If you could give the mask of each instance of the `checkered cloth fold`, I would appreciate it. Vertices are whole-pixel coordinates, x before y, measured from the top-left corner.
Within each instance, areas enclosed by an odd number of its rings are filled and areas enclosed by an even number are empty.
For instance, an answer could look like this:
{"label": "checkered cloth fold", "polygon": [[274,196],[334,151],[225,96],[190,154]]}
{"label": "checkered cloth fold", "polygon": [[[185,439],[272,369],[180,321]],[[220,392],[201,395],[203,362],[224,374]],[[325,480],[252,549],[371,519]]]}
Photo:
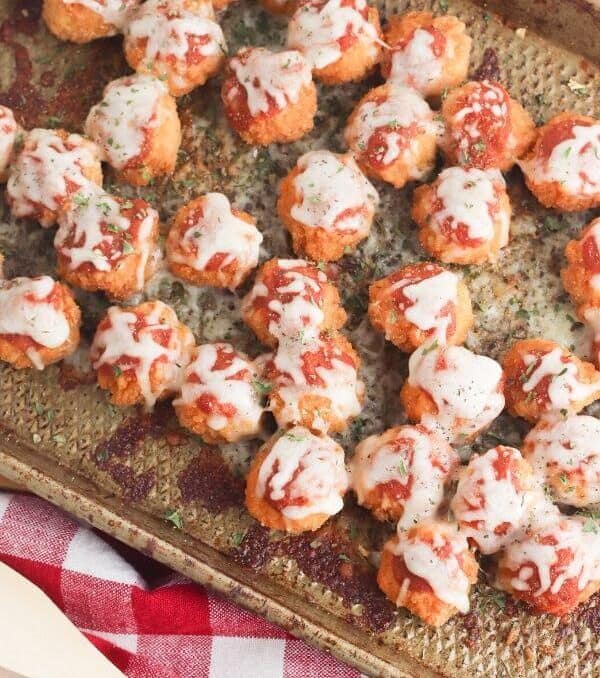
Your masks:
{"label": "checkered cloth fold", "polygon": [[313,649],[276,627],[236,606],[123,545],[76,521],[48,503],[34,496],[0,493],[0,560],[40,587],[95,646],[130,678],[231,678],[357,678],[359,674],[323,652]]}

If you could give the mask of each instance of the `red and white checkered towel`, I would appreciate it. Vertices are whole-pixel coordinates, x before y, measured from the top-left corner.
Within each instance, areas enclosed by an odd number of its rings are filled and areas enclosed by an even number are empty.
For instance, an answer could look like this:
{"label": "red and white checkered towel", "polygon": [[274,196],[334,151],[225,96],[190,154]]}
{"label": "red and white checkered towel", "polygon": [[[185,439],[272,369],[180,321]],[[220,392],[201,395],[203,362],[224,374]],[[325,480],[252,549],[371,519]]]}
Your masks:
{"label": "red and white checkered towel", "polygon": [[85,635],[124,673],[132,678],[231,678],[311,678],[358,677],[358,673],[340,663],[329,655],[309,647],[280,629],[249,613],[130,549],[81,524],[46,502],[34,496],[0,493],[0,560],[40,587]]}

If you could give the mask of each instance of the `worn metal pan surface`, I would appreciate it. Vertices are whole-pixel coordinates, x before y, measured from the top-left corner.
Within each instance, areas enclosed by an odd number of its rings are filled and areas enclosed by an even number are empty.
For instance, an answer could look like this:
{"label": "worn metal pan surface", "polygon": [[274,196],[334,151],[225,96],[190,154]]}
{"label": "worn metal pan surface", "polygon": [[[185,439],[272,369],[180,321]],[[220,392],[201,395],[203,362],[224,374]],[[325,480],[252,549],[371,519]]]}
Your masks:
{"label": "worn metal pan surface", "polygon": [[[534,615],[489,587],[483,574],[472,598],[472,611],[433,631],[404,611],[396,611],[378,591],[369,557],[390,533],[349,500],[343,512],[315,534],[291,537],[262,530],[242,507],[243,472],[258,443],[212,448],[179,430],[167,405],[150,415],[111,407],[104,393],[81,377],[85,356],[82,351],[79,365],[54,366],[41,373],[0,367],[0,472],[94,525],[273,620],[370,674],[406,676],[600,676],[600,596],[564,620]],[[600,116],[600,21],[598,7],[580,0],[476,4],[460,1],[382,0],[382,14],[422,8],[459,14],[474,39],[472,76],[499,78],[539,121],[565,109]],[[226,128],[219,102],[217,81],[178,101],[185,135],[175,176],[138,192],[160,210],[164,225],[180,204],[208,190],[222,190],[236,205],[254,214],[265,236],[263,257],[290,254],[289,244],[275,216],[275,185],[307,148],[342,149],[341,128],[360,95],[378,80],[320,91],[316,129],[305,140],[288,146],[257,150],[239,143]],[[517,171],[508,178],[515,213],[511,243],[497,264],[463,269],[477,309],[476,325],[468,340],[469,348],[496,357],[516,338],[543,335],[586,352],[587,338],[574,316],[558,277],[564,245],[591,215],[560,215],[541,209],[527,192]],[[40,20],[40,0],[0,1],[0,103],[11,106],[24,126],[63,126],[76,131],[107,81],[127,72],[118,37],[83,46],[60,43],[49,36]],[[347,331],[362,357],[368,394],[364,412],[340,440],[350,453],[359,438],[403,420],[396,396],[406,368],[405,359],[371,330],[365,316],[368,282],[400,265],[423,258],[408,213],[410,191],[379,186],[382,201],[371,237],[354,253],[341,260],[338,283],[350,318]],[[239,318],[240,294],[188,287],[161,270],[150,283],[145,295],[169,302],[202,342],[224,338],[255,356],[261,349]],[[6,257],[6,276],[37,274],[54,270],[52,234],[33,223],[14,223],[3,206],[0,246]],[[285,26],[252,3],[233,4],[222,21],[231,51],[245,44],[282,45]],[[500,439],[518,445],[523,429],[504,417],[474,447],[480,449]],[[97,296],[79,295],[88,337],[105,305]],[[108,175],[110,190],[130,196],[132,189],[115,183]]]}

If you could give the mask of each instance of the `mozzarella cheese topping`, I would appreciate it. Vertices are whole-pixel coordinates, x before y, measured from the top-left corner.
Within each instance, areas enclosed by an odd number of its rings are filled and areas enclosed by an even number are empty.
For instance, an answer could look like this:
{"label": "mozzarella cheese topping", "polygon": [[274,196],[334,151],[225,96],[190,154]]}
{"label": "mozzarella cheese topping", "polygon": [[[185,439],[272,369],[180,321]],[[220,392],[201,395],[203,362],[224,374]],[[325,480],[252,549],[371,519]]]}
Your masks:
{"label": "mozzarella cheese topping", "polygon": [[[258,394],[252,383],[258,376],[253,364],[235,351],[231,345],[223,343],[205,344],[198,347],[194,360],[186,369],[180,397],[173,404],[193,406],[200,398],[214,399],[217,405],[207,418],[207,425],[216,432],[224,429],[231,421],[240,420],[252,424],[257,432],[263,412]],[[221,353],[227,357],[227,367],[217,367]],[[232,410],[233,414],[227,416],[218,410],[224,406],[227,410]]]}
{"label": "mozzarella cheese topping", "polygon": [[[273,365],[281,376],[277,379],[276,392],[283,402],[283,406],[277,414],[277,421],[280,426],[296,423],[301,420],[300,399],[306,395],[320,396],[328,400],[333,416],[337,419],[346,420],[359,414],[362,408],[361,400],[364,392],[364,384],[358,377],[357,369],[347,361],[341,349],[336,345],[306,333],[301,332],[295,340],[289,340],[279,346],[273,358]],[[309,353],[323,358],[323,364],[318,363],[306,376],[305,361]],[[323,420],[316,411],[312,426],[317,430],[326,432],[330,424]]]}
{"label": "mozzarella cheese topping", "polygon": [[[280,110],[286,107],[287,103],[297,103],[302,89],[310,84],[312,80],[311,69],[301,53],[293,50],[274,53],[262,48],[253,48],[245,50],[230,61],[230,67],[246,94],[248,108],[252,116],[267,113],[273,105]],[[237,88],[231,91],[236,94]]]}
{"label": "mozzarella cheese topping", "polygon": [[260,245],[264,237],[254,225],[234,215],[227,197],[219,193],[209,193],[203,196],[201,206],[202,216],[198,217],[195,209],[189,217],[178,248],[170,252],[169,256],[172,261],[186,265],[198,271],[205,271],[215,256],[224,255],[217,268],[223,269],[235,262],[238,267],[231,286],[236,287],[241,281],[249,269],[253,268],[258,264]]}
{"label": "mozzarella cheese topping", "polygon": [[15,119],[12,110],[4,106],[0,106],[0,175],[7,170],[13,154],[16,141],[18,137],[20,128]]}
{"label": "mozzarella cheese topping", "polygon": [[[470,583],[457,556],[468,552],[468,545],[465,537],[457,532],[452,525],[429,521],[423,525],[431,526],[435,531],[431,542],[420,538],[418,533],[410,535],[398,529],[398,541],[391,549],[394,555],[402,558],[408,571],[416,576],[425,580],[431,587],[435,596],[443,602],[453,606],[464,614],[470,610],[469,597]],[[401,584],[399,597],[397,601],[398,606],[403,605],[406,594],[410,588],[410,581]]]}
{"label": "mozzarella cheese topping", "polygon": [[342,0],[328,0],[324,3],[319,0],[310,0],[299,6],[288,24],[287,45],[302,52],[312,68],[321,69],[339,60],[343,54],[342,39],[350,35],[369,49],[372,56],[377,53],[376,43],[380,42],[377,29],[365,18],[368,10],[367,0],[353,0],[349,3]]}
{"label": "mozzarella cheese topping", "polygon": [[[126,31],[126,41],[142,41],[144,53],[143,64],[152,64],[163,62],[170,66],[173,62],[184,62],[194,54],[202,57],[217,56],[226,53],[226,46],[222,29],[215,20],[214,11],[210,2],[199,3],[193,10],[187,10],[181,0],[148,0],[142,4],[128,23]],[[185,76],[176,76],[183,87],[186,82]]]}
{"label": "mozzarella cheese topping", "polygon": [[351,155],[339,156],[324,150],[308,152],[298,160],[299,173],[294,180],[294,186],[299,201],[291,208],[291,216],[305,226],[333,231],[367,233],[371,218],[379,199],[377,192],[360,170]]}
{"label": "mozzarella cheese topping", "polygon": [[497,170],[484,170],[473,168],[450,167],[441,172],[436,183],[436,195],[442,204],[442,208],[432,214],[428,226],[440,230],[442,225],[454,231],[462,224],[466,227],[469,240],[488,241],[493,239],[497,231],[502,234],[500,246],[504,246],[508,243],[510,215],[498,208],[497,188],[505,189],[505,183],[501,173]]}
{"label": "mozzarella cheese topping", "polygon": [[413,353],[409,360],[409,385],[423,389],[428,393],[434,402],[439,412],[435,415],[427,415],[422,422],[429,426],[438,427],[455,437],[473,435],[491,423],[503,410],[505,401],[502,391],[502,380],[503,374],[501,366],[491,358],[475,354],[462,346],[451,346],[436,348],[430,344],[424,344]]}
{"label": "mozzarella cheese topping", "polygon": [[62,0],[67,4],[73,4],[80,5],[100,16],[104,23],[108,24],[115,29],[106,35],[114,35],[119,30],[124,28],[127,22],[128,14],[132,8],[139,4],[140,0]]}
{"label": "mozzarella cheese topping", "polygon": [[[54,280],[46,275],[36,278],[20,277],[0,283],[0,335],[15,335],[27,337],[40,346],[51,349],[55,349],[61,346],[68,340],[70,333],[70,325],[63,310],[59,309],[48,298],[54,290],[56,284]],[[25,351],[28,357],[37,369],[43,369],[44,365],[35,347],[30,347]]]}
{"label": "mozzarella cheese topping", "polygon": [[100,146],[104,154],[104,158],[110,165],[119,170],[124,169],[131,161],[140,157],[146,152],[145,145],[147,133],[159,125],[158,112],[161,98],[168,94],[167,85],[152,75],[131,75],[113,81],[106,86],[102,101],[91,108],[85,124],[86,134]]}
{"label": "mozzarella cheese topping", "polygon": [[[592,416],[578,415],[564,419],[543,421],[530,431],[525,440],[525,453],[538,477],[543,481],[550,475],[559,474],[560,484],[555,490],[560,490],[560,500],[575,506],[583,506],[600,503],[600,420]],[[576,489],[571,486],[571,473],[577,484]]]}
{"label": "mozzarella cheese topping", "polygon": [[[325,318],[321,303],[323,286],[327,281],[327,276],[305,260],[297,260],[277,259],[277,265],[283,272],[283,283],[271,292],[264,282],[256,282],[252,290],[244,300],[243,305],[244,313],[255,305],[260,305],[261,299],[268,299],[267,307],[269,312],[275,316],[269,322],[268,331],[280,340],[297,336],[300,331],[315,333],[322,324]],[[308,274],[308,270],[317,274],[313,277]]]}
{"label": "mozzarella cheese topping", "polygon": [[562,141],[555,146],[547,159],[534,158],[528,161],[523,161],[522,165],[525,172],[536,182],[559,182],[562,191],[576,195],[594,195],[600,193],[600,123],[592,125],[575,125],[572,130],[572,136]]}
{"label": "mozzarella cheese topping", "polygon": [[346,131],[346,138],[350,146],[357,152],[364,152],[369,150],[373,135],[377,134],[378,147],[377,159],[383,165],[387,166],[400,159],[408,166],[410,179],[418,179],[423,177],[429,168],[419,167],[415,160],[419,157],[418,139],[423,134],[434,135],[436,130],[433,120],[433,114],[426,101],[414,90],[393,84],[389,89],[389,93],[383,101],[367,101],[361,104]]}
{"label": "mozzarella cheese topping", "polygon": [[522,478],[514,478],[514,474],[522,463],[521,453],[517,449],[501,446],[492,449],[482,455],[472,457],[467,467],[461,475],[455,496],[452,501],[451,506],[454,516],[460,524],[461,532],[474,539],[482,553],[489,554],[494,553],[514,539],[515,532],[520,528],[527,516],[534,494],[529,491],[531,483]]}
{"label": "mozzarella cheese topping", "polygon": [[147,205],[133,217],[140,222],[135,235],[131,235],[132,219],[124,215],[122,210],[133,207],[133,203],[117,199],[103,192],[99,186],[89,191],[84,191],[76,194],[70,207],[59,215],[59,227],[56,233],[54,244],[58,251],[69,260],[68,265],[70,270],[75,270],[85,264],[89,264],[98,271],[108,272],[114,270],[122,259],[131,255],[139,256],[137,267],[137,285],[140,290],[144,287],[146,266],[152,250],[151,236],[154,224],[158,222],[158,214],[154,209]]}
{"label": "mozzarella cheese topping", "polygon": [[56,211],[70,194],[91,184],[83,172],[99,163],[98,150],[93,143],[76,134],[68,134],[65,140],[55,131],[44,129],[33,129],[27,135],[23,148],[11,167],[7,187],[7,192],[14,217],[26,217],[34,215],[38,205],[51,211]]}
{"label": "mozzarella cheese topping", "polygon": [[398,523],[398,528],[408,528],[423,519],[434,515],[444,498],[444,484],[451,470],[458,461],[458,457],[446,443],[422,428],[410,426],[404,426],[397,429],[392,429],[380,435],[370,436],[358,445],[351,463],[352,486],[357,495],[359,503],[362,504],[373,489],[394,482],[404,486],[407,498],[397,499],[403,503],[403,513]]}
{"label": "mozzarella cheese topping", "polygon": [[[600,541],[592,535],[583,533],[583,524],[578,520],[558,515],[553,522],[527,535],[522,539],[507,546],[501,561],[501,566],[518,573],[510,581],[511,586],[518,592],[531,592],[535,597],[548,593],[556,595],[569,580],[576,580],[578,591],[583,590],[590,581],[598,579],[598,570]],[[570,558],[568,564],[564,556],[559,566],[559,551],[569,552]],[[540,585],[534,589],[536,579],[531,578],[537,573]]]}
{"label": "mozzarella cheese topping", "polygon": [[446,60],[451,61],[454,56],[454,46],[452,41],[444,39],[444,51],[438,56],[434,49],[435,35],[426,28],[417,28],[413,33],[410,39],[401,47],[393,46],[391,61],[390,80],[417,90],[427,90],[432,86],[439,82],[442,75],[443,65]]}
{"label": "mozzarella cheese topping", "polygon": [[[416,282],[409,279],[398,280],[390,288],[389,292],[392,296],[396,290],[400,290],[410,303],[403,311],[406,319],[420,329],[426,332],[432,331],[439,343],[446,343],[448,330],[455,313],[454,307],[457,302],[457,288],[459,280],[458,276],[449,271],[443,271]],[[448,309],[449,304],[454,308]]]}
{"label": "mozzarella cheese topping", "polygon": [[535,391],[542,381],[550,377],[547,389],[548,401],[547,410],[569,410],[573,404],[594,394],[600,392],[600,385],[597,381],[587,384],[580,381],[577,365],[565,355],[560,347],[556,347],[552,351],[541,356],[530,354],[524,355],[524,363],[526,367],[525,380],[522,385],[523,392],[527,394]]}
{"label": "mozzarella cheese topping", "polygon": [[339,512],[343,507],[343,497],[348,485],[348,478],[344,463],[344,454],[342,448],[328,437],[321,437],[314,435],[307,429],[297,426],[281,436],[272,447],[260,468],[256,490],[257,495],[283,504],[280,510],[283,516],[291,520],[298,520],[318,514],[333,515]]}
{"label": "mozzarella cheese topping", "polygon": [[[189,361],[189,354],[191,346],[183,341],[178,330],[179,323],[173,310],[161,301],[155,301],[150,312],[140,316],[128,308],[110,307],[107,312],[107,327],[100,326],[94,338],[91,349],[93,367],[97,370],[106,365],[113,367],[117,366],[120,372],[133,371],[147,407],[152,407],[162,393],[179,390],[184,369]],[[150,371],[157,361],[161,362],[162,371],[160,383],[157,388],[153,388]],[[157,336],[161,337],[168,336],[167,346],[157,341]],[[163,315],[166,319],[160,320]]]}

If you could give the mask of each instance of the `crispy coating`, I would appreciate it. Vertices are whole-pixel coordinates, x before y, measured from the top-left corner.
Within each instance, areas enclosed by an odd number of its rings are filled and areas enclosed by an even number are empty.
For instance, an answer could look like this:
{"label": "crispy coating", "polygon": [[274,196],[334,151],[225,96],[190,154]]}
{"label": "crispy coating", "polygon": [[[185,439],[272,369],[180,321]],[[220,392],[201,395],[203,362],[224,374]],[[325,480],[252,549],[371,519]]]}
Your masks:
{"label": "crispy coating", "polygon": [[521,417],[532,423],[536,422],[544,415],[550,413],[575,414],[600,397],[600,374],[591,363],[582,361],[568,350],[553,341],[538,338],[518,341],[507,351],[502,362],[506,377],[504,392],[506,400],[506,408],[512,415]]}
{"label": "crispy coating", "polygon": [[[69,335],[67,340],[61,345],[57,347],[48,347],[38,344],[30,338],[20,335],[6,335],[0,334],[0,360],[8,363],[18,369],[46,366],[62,360],[77,349],[80,339],[81,312],[73,297],[73,293],[66,285],[56,282],[53,292],[53,302],[57,309],[61,310],[64,314],[69,326]],[[34,364],[27,352],[32,347],[35,351],[40,365]]]}
{"label": "crispy coating", "polygon": [[[441,112],[446,130],[440,144],[449,165],[460,165],[485,169],[495,168],[507,172],[532,144],[535,138],[535,125],[530,115],[519,103],[512,99],[500,84],[486,81],[478,82],[471,81],[451,91],[443,101]],[[490,91],[497,94],[496,100],[491,101],[486,97]],[[506,106],[506,112],[498,115],[501,106]],[[473,134],[472,126],[477,127],[477,134]],[[481,104],[485,102],[485,108],[480,111]]]}
{"label": "crispy coating", "polygon": [[[368,91],[359,102],[349,118],[344,134],[346,142],[354,154],[358,164],[367,175],[390,183],[397,188],[403,187],[408,181],[421,178],[433,169],[436,153],[436,130],[433,120],[433,115],[425,102],[421,101],[424,111],[417,113],[409,126],[402,126],[393,118],[394,114],[401,117],[410,106],[414,107],[413,99],[418,99],[418,94],[390,82]],[[369,117],[373,115],[385,116],[388,106],[398,109],[392,116],[391,125],[378,125],[372,134],[365,140],[361,131],[362,126],[369,123]],[[394,143],[399,147],[397,157],[389,162],[384,161]],[[379,106],[373,114],[367,110],[373,103]]]}
{"label": "crispy coating", "polygon": [[422,262],[406,266],[371,284],[369,288],[369,299],[368,314],[373,327],[384,334],[386,338],[403,351],[409,353],[437,334],[446,325],[445,336],[439,338],[444,343],[459,345],[464,342],[473,323],[473,316],[470,296],[467,288],[461,278],[456,281],[456,295],[449,299],[431,320],[432,327],[425,329],[408,319],[407,314],[414,305],[403,293],[403,288],[398,288],[398,284],[402,281],[420,282],[440,275],[454,276],[436,263]]}
{"label": "crispy coating", "polygon": [[[384,50],[381,65],[381,71],[384,78],[390,78],[404,85],[413,87],[426,97],[441,95],[442,91],[460,85],[467,77],[472,40],[465,32],[465,24],[454,16],[450,15],[435,17],[429,12],[410,12],[402,15],[393,15],[388,18],[384,34],[384,41],[392,49]],[[437,56],[436,60],[440,67],[439,73],[428,73],[430,64],[427,60],[422,61],[423,57],[413,60],[409,58],[409,69],[398,59],[396,69],[392,66],[396,53],[403,54],[418,29],[426,30],[432,38],[432,59]]]}
{"label": "crispy coating", "polygon": [[[339,291],[315,265],[301,260],[297,261],[297,266],[290,267],[282,264],[280,259],[274,258],[264,263],[257,273],[253,289],[247,294],[242,303],[242,314],[245,322],[254,332],[262,343],[275,348],[280,340],[271,330],[271,322],[276,327],[277,334],[289,332],[288,328],[280,326],[287,323],[287,317],[282,321],[280,310],[273,310],[273,307],[295,309],[298,297],[303,298],[308,306],[307,315],[299,319],[298,326],[289,329],[297,330],[311,322],[310,314],[315,306],[322,312],[322,320],[318,325],[318,329],[324,332],[340,329],[346,322],[346,312],[341,304]],[[290,286],[298,273],[309,282],[303,286],[301,292],[289,291]],[[283,260],[286,265],[288,260]]]}
{"label": "crispy coating", "polygon": [[127,10],[136,5],[139,0],[107,0],[106,4],[115,6],[114,12],[116,23],[109,22],[102,14],[83,4],[66,2],[62,0],[43,0],[42,16],[47,27],[59,39],[76,43],[86,43],[96,39],[114,35],[119,32]]}
{"label": "crispy coating", "polygon": [[[600,141],[600,122],[594,118],[570,112],[564,112],[554,117],[538,130],[534,145],[522,159],[519,164],[524,173],[527,186],[542,205],[564,211],[577,211],[600,206],[600,157],[596,150]],[[585,138],[579,143],[574,139],[572,131],[574,127],[594,128],[595,142]],[[548,166],[550,156],[554,156],[553,167]]]}
{"label": "crispy coating", "polygon": [[[440,223],[435,216],[444,208],[444,204],[438,196],[437,192],[444,172],[431,184],[425,184],[417,187],[413,194],[411,213],[412,218],[420,226],[419,237],[422,246],[430,255],[443,262],[466,265],[497,261],[500,250],[508,244],[510,219],[512,214],[512,209],[504,181],[499,173],[497,179],[492,180],[495,197],[493,203],[487,205],[493,224],[493,236],[488,239],[469,237],[469,230],[464,223],[444,220]],[[472,200],[471,194],[465,192],[463,202]],[[459,201],[461,196],[456,196]]]}
{"label": "crispy coating", "polygon": [[[407,568],[402,557],[394,554],[394,550],[399,541],[399,536],[394,536],[386,544],[381,553],[381,558],[377,576],[377,582],[380,588],[391,601],[400,607],[405,607],[428,625],[438,627],[442,625],[459,611],[456,607],[438,598],[429,584],[426,580],[410,572]],[[477,581],[478,567],[475,557],[471,551],[466,548],[457,557],[470,585]],[[424,522],[409,529],[407,533],[408,537],[429,541],[435,538],[435,522]],[[408,579],[409,585],[404,584]]]}
{"label": "crispy coating", "polygon": [[[600,217],[591,221],[583,230],[578,239],[569,240],[565,249],[565,256],[567,260],[567,266],[561,270],[561,276],[564,287],[569,294],[574,304],[579,307],[585,305],[600,306],[600,288],[597,277],[600,273]],[[585,318],[580,311],[580,317]]]}

